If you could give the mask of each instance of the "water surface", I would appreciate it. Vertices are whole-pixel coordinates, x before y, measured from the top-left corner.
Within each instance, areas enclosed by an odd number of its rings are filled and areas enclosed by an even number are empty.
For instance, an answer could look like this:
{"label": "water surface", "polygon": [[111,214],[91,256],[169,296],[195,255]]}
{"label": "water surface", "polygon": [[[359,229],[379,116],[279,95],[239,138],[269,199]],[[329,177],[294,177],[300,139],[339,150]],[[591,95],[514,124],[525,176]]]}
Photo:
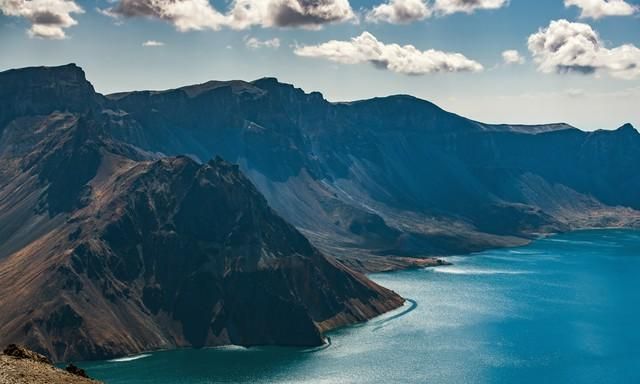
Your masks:
{"label": "water surface", "polygon": [[489,251],[467,257],[452,257],[455,266],[393,273],[371,276],[378,282],[412,300],[404,308],[359,326],[351,327],[330,333],[331,346],[317,351],[286,348],[245,348],[233,347],[198,350],[182,350],[152,353],[133,358],[84,364],[90,375],[110,383],[386,383],[640,383],[640,232],[627,230],[602,230],[577,232],[540,240],[526,247]]}

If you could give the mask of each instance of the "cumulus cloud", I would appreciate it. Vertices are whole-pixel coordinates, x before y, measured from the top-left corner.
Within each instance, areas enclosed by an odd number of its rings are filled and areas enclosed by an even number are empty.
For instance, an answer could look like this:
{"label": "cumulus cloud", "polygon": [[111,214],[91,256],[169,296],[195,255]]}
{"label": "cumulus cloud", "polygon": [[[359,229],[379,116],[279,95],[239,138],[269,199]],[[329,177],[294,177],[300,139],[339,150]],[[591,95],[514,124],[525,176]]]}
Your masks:
{"label": "cumulus cloud", "polygon": [[599,19],[606,16],[627,16],[638,12],[639,8],[640,7],[632,5],[623,0],[564,0],[565,7],[575,6],[580,8],[581,10],[580,18],[586,18]]}
{"label": "cumulus cloud", "polygon": [[211,29],[216,30],[220,29],[225,23],[225,16],[220,13],[212,7],[208,0],[119,0],[114,6],[102,11],[107,15],[118,18],[124,17],[125,18],[144,17],[161,19],[172,23],[178,30],[183,32],[193,30]]}
{"label": "cumulus cloud", "polygon": [[384,22],[395,24],[405,24],[425,19],[434,15],[438,16],[442,16],[460,12],[467,13],[472,13],[477,10],[490,9],[497,9],[507,5],[509,0],[390,0],[373,8],[366,13],[366,20],[373,23]]}
{"label": "cumulus cloud", "polygon": [[66,36],[64,29],[74,26],[78,23],[72,16],[72,14],[79,14],[84,12],[82,8],[72,0],[0,0],[0,12],[8,16],[21,17],[25,18],[32,24],[28,32],[30,36],[35,37],[51,39],[64,39]]}
{"label": "cumulus cloud", "polygon": [[439,72],[461,72],[465,71],[474,72],[483,71],[483,66],[477,62],[469,59],[460,53],[451,53],[434,50],[421,51],[411,45],[386,44],[377,40],[375,36],[365,31],[359,36],[347,41],[332,40],[323,44],[299,47],[294,50],[295,54],[304,57],[321,58],[335,62],[346,64],[370,63],[378,68],[408,75],[421,75]]}
{"label": "cumulus cloud", "polygon": [[503,52],[502,53],[502,57],[504,62],[509,65],[514,64],[522,64],[526,61],[525,60],[520,54],[517,50],[507,50]]}
{"label": "cumulus cloud", "polygon": [[370,10],[366,15],[366,20],[372,22],[385,22],[395,24],[404,24],[425,19],[432,15],[432,10],[424,0],[391,0],[387,3],[384,3],[377,6]]}
{"label": "cumulus cloud", "polygon": [[172,23],[180,31],[199,30],[208,29],[217,30],[223,27],[235,29],[246,29],[253,26],[270,27],[290,27],[319,28],[328,23],[356,20],[355,14],[347,0],[233,0],[228,11],[224,14],[213,8],[208,0],[119,0],[111,7],[101,11],[107,15],[118,18],[144,17],[161,19]]}
{"label": "cumulus cloud", "polygon": [[342,22],[357,19],[351,7],[348,0],[234,0],[228,15],[229,27],[237,29],[244,29],[252,26],[273,27],[291,27],[318,28],[325,24],[337,22]]}
{"label": "cumulus cloud", "polygon": [[144,42],[143,41],[142,46],[147,47],[157,47],[164,46],[165,44],[164,42],[153,40],[148,40]]}
{"label": "cumulus cloud", "polygon": [[585,74],[592,74],[598,72],[605,72],[614,77],[625,79],[634,79],[640,77],[640,48],[631,44],[627,44],[612,48],[607,48],[598,35],[588,24],[570,22],[566,20],[551,21],[547,28],[541,29],[536,33],[530,36],[528,40],[528,47],[538,65],[538,69],[544,73],[562,73],[575,72]]}
{"label": "cumulus cloud", "polygon": [[439,13],[446,15],[461,12],[468,13],[472,13],[477,10],[486,10],[499,9],[509,4],[509,0],[435,0],[434,9]]}
{"label": "cumulus cloud", "polygon": [[269,48],[276,49],[280,47],[280,39],[276,38],[265,40],[261,40],[254,37],[245,37],[245,44],[249,49]]}

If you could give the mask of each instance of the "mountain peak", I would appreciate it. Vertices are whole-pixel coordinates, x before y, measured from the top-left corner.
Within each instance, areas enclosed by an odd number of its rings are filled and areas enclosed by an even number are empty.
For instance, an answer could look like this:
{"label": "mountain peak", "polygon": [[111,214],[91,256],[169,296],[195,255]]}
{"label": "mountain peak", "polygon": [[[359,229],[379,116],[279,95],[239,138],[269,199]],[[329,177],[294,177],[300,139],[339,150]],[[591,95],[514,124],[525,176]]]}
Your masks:
{"label": "mountain peak", "polygon": [[639,133],[631,123],[626,123],[620,127],[615,130],[620,131],[632,131],[635,133]]}
{"label": "mountain peak", "polygon": [[80,82],[87,82],[84,70],[75,63],[70,63],[65,65],[53,66],[39,66],[27,67],[16,69],[11,69],[6,71],[0,72],[0,79],[5,80],[9,78],[14,78],[18,77],[26,79],[33,79],[33,81],[49,79],[59,79],[74,80]]}
{"label": "mountain peak", "polygon": [[286,89],[302,91],[301,89],[297,88],[292,84],[281,82],[277,78],[273,77],[265,77],[252,81],[251,84],[259,88],[267,91],[277,89]]}
{"label": "mountain peak", "polygon": [[7,107],[0,110],[0,128],[11,119],[21,116],[32,115],[46,115],[56,110],[77,112],[89,110],[96,103],[98,96],[90,82],[86,79],[84,71],[74,63],[52,67],[30,67],[0,72],[0,104]]}

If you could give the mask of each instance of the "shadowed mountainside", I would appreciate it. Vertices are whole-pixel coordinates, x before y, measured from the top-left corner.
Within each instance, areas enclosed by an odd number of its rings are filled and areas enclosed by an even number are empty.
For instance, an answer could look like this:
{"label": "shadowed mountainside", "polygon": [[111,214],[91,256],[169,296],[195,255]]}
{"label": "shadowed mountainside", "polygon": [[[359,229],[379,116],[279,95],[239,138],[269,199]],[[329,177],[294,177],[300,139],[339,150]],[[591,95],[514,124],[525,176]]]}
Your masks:
{"label": "shadowed mountainside", "polygon": [[329,103],[318,92],[308,93],[269,77],[251,82],[211,82],[172,90],[132,92],[109,95],[102,105],[102,113],[110,117],[110,129],[116,137],[145,149],[166,154],[184,153],[203,160],[217,154],[238,164],[278,212],[295,225],[316,245],[359,268],[376,270],[377,256],[444,255],[477,251],[493,247],[522,244],[541,233],[600,226],[638,226],[640,177],[634,169],[640,161],[640,134],[628,124],[614,131],[584,132],[565,124],[531,126],[482,124],[445,111],[426,101],[403,95],[346,103]]}
{"label": "shadowed mountainside", "polygon": [[[201,162],[219,156],[238,165],[276,211],[308,237],[315,246],[360,270],[373,271],[399,267],[414,262],[403,257],[455,254],[526,243],[539,234],[581,228],[611,226],[638,226],[640,177],[634,169],[640,160],[640,135],[630,124],[613,131],[584,132],[563,123],[533,126],[484,124],[447,112],[426,101],[403,95],[345,103],[329,103],[317,92],[308,93],[270,77],[253,81],[214,81],[171,90],[127,92],[104,96],[95,93],[79,67],[69,65],[55,68],[30,68],[5,72],[2,77],[14,80],[25,76],[30,91],[11,91],[5,86],[6,95],[28,95],[27,99],[50,100],[36,95],[39,83],[45,95],[56,95],[43,110],[90,113],[113,138],[158,155],[187,155]],[[15,96],[2,96],[18,102],[3,114],[3,121],[15,116],[28,116],[39,110]],[[61,84],[54,91],[50,84]]]}
{"label": "shadowed mountainside", "polygon": [[[112,138],[110,123],[103,110],[104,98],[94,93],[78,67],[67,66],[39,73],[37,69],[0,73],[4,124],[0,129],[0,326],[0,343],[21,343],[58,361],[115,357],[152,349],[230,344],[315,346],[323,343],[322,331],[364,320],[401,306],[403,299],[319,252],[293,227],[276,214],[239,168],[218,158],[202,164],[184,156],[163,158]],[[30,80],[29,90],[12,92],[10,88],[22,86],[14,78],[21,73]]]}

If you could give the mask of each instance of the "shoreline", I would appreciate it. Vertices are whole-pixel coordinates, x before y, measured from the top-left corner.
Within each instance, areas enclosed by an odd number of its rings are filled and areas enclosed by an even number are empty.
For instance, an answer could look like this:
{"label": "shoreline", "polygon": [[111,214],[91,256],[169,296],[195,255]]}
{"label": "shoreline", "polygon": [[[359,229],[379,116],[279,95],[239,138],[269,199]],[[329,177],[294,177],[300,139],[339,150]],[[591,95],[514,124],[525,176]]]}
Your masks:
{"label": "shoreline", "polygon": [[[636,227],[617,227],[588,227],[564,232],[548,233],[539,234],[536,238],[530,240],[524,245],[513,247],[494,247],[479,251],[463,254],[459,254],[444,256],[419,258],[403,257],[399,259],[417,261],[418,263],[401,268],[370,272],[365,273],[368,276],[374,274],[383,274],[420,269],[424,269],[441,266],[451,266],[456,265],[440,258],[445,258],[458,256],[473,257],[473,255],[492,250],[515,248],[528,245],[535,241],[574,232],[606,230],[623,230],[636,231],[640,232],[640,228]],[[216,349],[233,348],[246,349],[267,347],[291,348],[304,350],[299,347],[282,345],[263,345],[245,346],[233,344],[224,344],[226,345],[209,346],[198,348],[188,347],[166,348],[154,349],[141,351],[134,354],[122,356],[116,356],[108,359],[96,360],[79,360],[74,362],[81,363],[93,363],[97,362],[112,363],[119,363],[111,360],[133,358],[134,361],[137,356],[162,352],[181,350]],[[406,301],[403,305],[365,321],[341,326],[327,331],[326,333],[334,332],[344,328],[353,327],[359,327],[371,322],[376,319],[390,314],[395,311],[401,310],[408,302],[417,305],[417,303],[411,299],[402,297]],[[330,337],[325,336],[323,331],[323,335],[325,342],[321,345],[316,347],[306,348],[313,351],[322,350],[330,346]],[[71,362],[56,363],[56,366],[67,364]],[[410,312],[405,310],[401,315]]]}

